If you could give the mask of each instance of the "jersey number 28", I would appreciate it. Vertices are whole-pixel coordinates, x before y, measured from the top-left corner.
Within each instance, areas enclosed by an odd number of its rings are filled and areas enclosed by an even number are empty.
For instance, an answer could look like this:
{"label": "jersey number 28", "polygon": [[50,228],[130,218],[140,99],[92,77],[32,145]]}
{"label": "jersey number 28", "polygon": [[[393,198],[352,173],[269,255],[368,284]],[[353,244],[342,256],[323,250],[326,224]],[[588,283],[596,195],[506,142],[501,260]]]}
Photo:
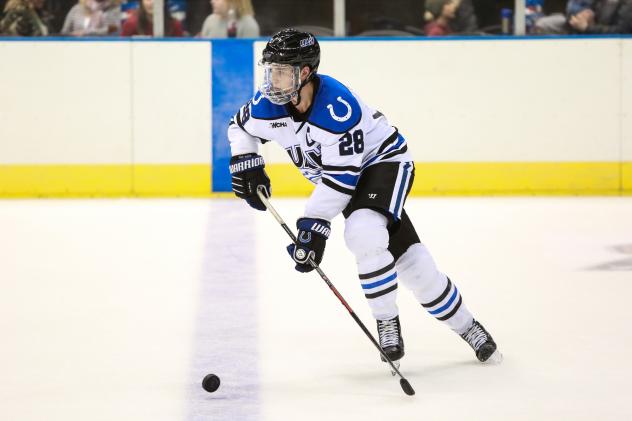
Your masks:
{"label": "jersey number 28", "polygon": [[339,148],[339,155],[344,156],[351,155],[355,153],[361,153],[364,151],[364,147],[363,134],[362,130],[357,130],[352,133],[348,132],[340,139]]}

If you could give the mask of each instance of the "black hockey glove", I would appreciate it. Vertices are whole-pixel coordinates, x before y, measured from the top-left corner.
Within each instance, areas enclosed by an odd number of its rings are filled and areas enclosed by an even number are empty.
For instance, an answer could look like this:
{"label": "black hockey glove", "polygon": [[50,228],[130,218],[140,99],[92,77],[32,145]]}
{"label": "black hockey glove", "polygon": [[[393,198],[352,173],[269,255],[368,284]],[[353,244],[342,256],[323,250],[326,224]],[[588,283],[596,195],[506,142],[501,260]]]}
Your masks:
{"label": "black hockey glove", "polygon": [[232,180],[232,189],[236,196],[247,201],[250,206],[258,210],[265,211],[266,207],[257,195],[257,186],[264,186],[265,190],[266,196],[270,198],[271,192],[270,180],[264,169],[265,165],[263,159],[260,155],[253,153],[239,155],[233,156],[230,161],[230,172]]}
{"label": "black hockey glove", "polygon": [[298,218],[297,225],[298,230],[296,243],[288,245],[287,250],[290,255],[296,263],[295,269],[300,272],[309,272],[314,269],[309,262],[309,258],[319,265],[322,260],[326,243],[330,233],[330,223],[324,219],[306,218]]}

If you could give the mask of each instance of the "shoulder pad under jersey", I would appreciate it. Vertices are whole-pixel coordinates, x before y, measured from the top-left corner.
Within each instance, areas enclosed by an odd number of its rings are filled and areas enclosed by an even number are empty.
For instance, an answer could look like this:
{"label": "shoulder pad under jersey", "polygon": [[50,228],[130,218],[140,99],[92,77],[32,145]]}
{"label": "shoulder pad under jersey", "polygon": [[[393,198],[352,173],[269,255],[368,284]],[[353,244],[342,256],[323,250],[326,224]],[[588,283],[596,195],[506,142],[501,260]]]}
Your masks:
{"label": "shoulder pad under jersey", "polygon": [[251,100],[251,114],[255,119],[264,120],[273,120],[289,116],[285,106],[273,104],[258,91]]}
{"label": "shoulder pad under jersey", "polygon": [[345,133],[360,122],[362,115],[361,107],[349,89],[337,80],[331,77],[319,74],[320,84],[309,120],[310,123],[324,130],[337,134],[341,134]]}

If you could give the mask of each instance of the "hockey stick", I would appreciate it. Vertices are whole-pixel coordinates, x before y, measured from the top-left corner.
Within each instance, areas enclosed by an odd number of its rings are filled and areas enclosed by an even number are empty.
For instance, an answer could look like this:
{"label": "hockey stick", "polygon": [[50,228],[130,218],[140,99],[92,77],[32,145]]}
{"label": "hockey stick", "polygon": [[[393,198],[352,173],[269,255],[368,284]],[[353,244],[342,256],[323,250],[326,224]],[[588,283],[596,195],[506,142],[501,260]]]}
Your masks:
{"label": "hockey stick", "polygon": [[[416,393],[406,378],[400,372],[391,359],[386,354],[364,324],[346,301],[341,295],[329,279],[316,263],[310,259],[309,262],[334,294],[339,300],[380,353],[385,360],[390,365],[392,369],[400,378],[400,385],[405,393],[411,396]],[[296,242],[296,236],[273,207],[267,197],[264,189],[257,187],[257,194],[266,207],[292,240],[294,242]]]}

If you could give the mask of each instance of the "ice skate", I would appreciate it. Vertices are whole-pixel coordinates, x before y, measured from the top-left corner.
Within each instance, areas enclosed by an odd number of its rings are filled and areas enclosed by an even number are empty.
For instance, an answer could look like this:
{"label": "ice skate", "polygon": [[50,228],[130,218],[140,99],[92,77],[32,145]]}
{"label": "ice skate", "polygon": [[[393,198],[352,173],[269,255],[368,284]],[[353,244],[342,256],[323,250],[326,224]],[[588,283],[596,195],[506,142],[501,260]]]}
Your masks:
{"label": "ice skate", "polygon": [[460,335],[472,348],[475,352],[478,360],[484,363],[488,363],[497,364],[502,362],[502,354],[497,350],[497,346],[492,337],[478,321],[474,320],[469,329],[464,333]]}
{"label": "ice skate", "polygon": [[[395,318],[388,320],[377,320],[377,325],[380,345],[385,353],[391,360],[396,368],[399,369],[400,365],[400,360],[404,355],[404,344],[401,332],[399,318],[397,315]],[[389,364],[388,365],[392,375],[396,375],[396,373]],[[382,355],[381,357],[382,361],[387,362]]]}

